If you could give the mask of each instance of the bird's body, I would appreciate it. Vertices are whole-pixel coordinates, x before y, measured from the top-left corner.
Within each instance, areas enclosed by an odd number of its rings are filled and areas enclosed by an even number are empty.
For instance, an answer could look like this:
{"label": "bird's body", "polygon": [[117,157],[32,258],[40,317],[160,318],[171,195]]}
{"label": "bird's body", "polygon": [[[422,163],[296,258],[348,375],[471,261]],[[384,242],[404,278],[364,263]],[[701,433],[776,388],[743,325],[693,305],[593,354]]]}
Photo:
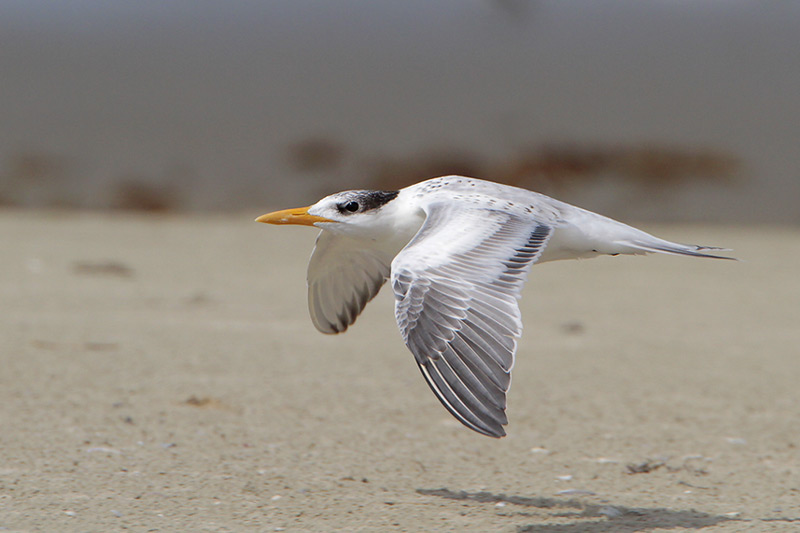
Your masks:
{"label": "bird's body", "polygon": [[450,176],[431,179],[397,191],[347,191],[329,196],[307,208],[282,211],[259,217],[258,221],[279,224],[305,224],[322,228],[308,267],[308,301],[313,324],[324,333],[340,333],[347,329],[389,278],[395,295],[395,314],[400,331],[429,385],[446,408],[466,426],[487,436],[504,436],[506,397],[522,322],[517,301],[531,265],[538,262],[609,255],[656,252],[716,258],[705,251],[721,249],[668,242],[611,219],[531,191],[472,178]]}

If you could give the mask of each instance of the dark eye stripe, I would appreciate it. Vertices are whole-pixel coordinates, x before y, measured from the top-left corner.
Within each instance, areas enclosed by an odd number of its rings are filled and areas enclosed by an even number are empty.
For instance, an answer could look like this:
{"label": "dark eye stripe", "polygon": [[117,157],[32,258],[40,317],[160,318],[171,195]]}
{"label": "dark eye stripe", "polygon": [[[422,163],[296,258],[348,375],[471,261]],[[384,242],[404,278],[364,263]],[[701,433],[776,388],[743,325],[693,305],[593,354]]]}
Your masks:
{"label": "dark eye stripe", "polygon": [[400,191],[363,191],[363,194],[359,196],[359,202],[361,205],[363,211],[367,211],[381,207],[397,197]]}
{"label": "dark eye stripe", "polygon": [[397,197],[400,191],[372,191],[366,190],[364,191],[350,191],[346,196],[353,199],[337,205],[338,210],[343,214],[348,214],[358,212],[366,212],[381,207]]}

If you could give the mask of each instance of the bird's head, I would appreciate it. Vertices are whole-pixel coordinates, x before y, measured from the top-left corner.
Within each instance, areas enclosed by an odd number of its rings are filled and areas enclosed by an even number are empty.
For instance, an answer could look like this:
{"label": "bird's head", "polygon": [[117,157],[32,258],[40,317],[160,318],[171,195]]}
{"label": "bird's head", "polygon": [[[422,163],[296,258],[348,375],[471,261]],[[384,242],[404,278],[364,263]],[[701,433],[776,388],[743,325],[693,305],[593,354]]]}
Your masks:
{"label": "bird's head", "polygon": [[273,224],[289,224],[315,226],[338,233],[349,234],[353,236],[364,236],[375,231],[380,224],[382,208],[398,196],[399,191],[387,191],[355,190],[337,193],[326,197],[311,206],[277,211],[260,216],[255,221]]}

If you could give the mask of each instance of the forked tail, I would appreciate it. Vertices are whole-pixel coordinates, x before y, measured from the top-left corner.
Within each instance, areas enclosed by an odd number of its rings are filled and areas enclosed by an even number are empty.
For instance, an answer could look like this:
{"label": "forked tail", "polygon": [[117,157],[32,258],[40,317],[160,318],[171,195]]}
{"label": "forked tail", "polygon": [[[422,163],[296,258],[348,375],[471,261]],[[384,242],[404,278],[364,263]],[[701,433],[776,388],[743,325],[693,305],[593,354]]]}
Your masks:
{"label": "forked tail", "polygon": [[719,259],[736,260],[736,258],[706,253],[710,251],[719,252],[731,251],[730,249],[717,247],[693,245],[679,244],[656,238],[651,240],[646,241],[640,240],[633,240],[626,243],[630,247],[643,252],[664,253],[670,254]]}

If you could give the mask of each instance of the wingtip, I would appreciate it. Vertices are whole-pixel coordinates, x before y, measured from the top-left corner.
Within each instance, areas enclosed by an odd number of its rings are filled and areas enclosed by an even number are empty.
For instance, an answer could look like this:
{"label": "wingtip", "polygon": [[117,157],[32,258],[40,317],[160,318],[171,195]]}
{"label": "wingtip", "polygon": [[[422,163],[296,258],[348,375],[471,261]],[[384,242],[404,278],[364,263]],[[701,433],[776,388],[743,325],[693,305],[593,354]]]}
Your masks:
{"label": "wingtip", "polygon": [[498,439],[506,437],[506,432],[504,428],[500,427],[496,434],[486,435]]}
{"label": "wingtip", "polygon": [[[735,257],[725,256],[716,255],[716,253],[722,253],[733,252],[733,249],[729,248],[708,246],[696,246],[695,251],[698,256],[709,258],[719,259],[723,259],[737,261],[741,260]],[[706,252],[714,252],[713,254],[705,253]]]}
{"label": "wingtip", "polygon": [[[665,241],[654,244],[641,241],[633,241],[629,244],[636,249],[648,253],[664,253],[668,254],[715,259],[721,259],[739,261],[739,258],[718,255],[714,254],[717,252],[729,252],[733,249],[709,246],[678,244]],[[706,252],[716,252],[710,254]]]}
{"label": "wingtip", "polygon": [[488,437],[498,439],[506,437],[506,432],[504,426],[500,425],[495,426],[484,424],[484,426],[480,427],[472,425],[468,425],[459,419],[465,427],[475,432]]}
{"label": "wingtip", "polygon": [[[418,365],[428,385],[442,405],[462,424],[467,428],[482,435],[498,439],[507,436],[503,426],[508,422],[505,416],[505,410],[503,410],[502,422],[478,417],[465,406],[463,411],[458,408],[454,403],[451,403],[451,399],[445,390],[440,387],[439,379],[442,379],[437,368],[432,363],[432,359],[418,364]],[[429,371],[434,370],[433,374]]]}
{"label": "wingtip", "polygon": [[493,426],[485,425],[481,427],[470,424],[465,423],[464,421],[457,417],[464,427],[473,431],[481,435],[492,438],[499,439],[506,437],[506,432],[504,426]]}

